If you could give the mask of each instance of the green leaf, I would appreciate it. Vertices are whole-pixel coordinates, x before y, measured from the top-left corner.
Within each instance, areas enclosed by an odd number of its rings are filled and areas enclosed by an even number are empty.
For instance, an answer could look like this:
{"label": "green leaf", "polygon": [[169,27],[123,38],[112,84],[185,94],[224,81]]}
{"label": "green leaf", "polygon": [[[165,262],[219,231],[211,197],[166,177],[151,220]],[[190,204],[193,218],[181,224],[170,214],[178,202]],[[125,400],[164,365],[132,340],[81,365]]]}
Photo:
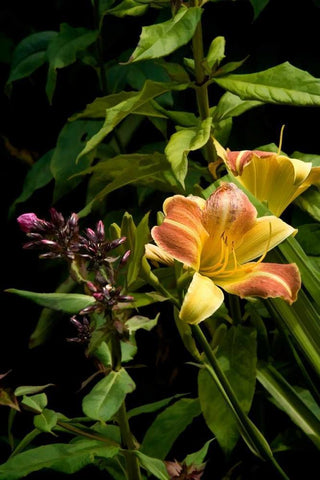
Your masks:
{"label": "green leaf", "polygon": [[132,417],[147,413],[152,413],[166,406],[173,400],[182,396],[184,396],[184,394],[177,394],[175,395],[167,398],[151,403],[140,406],[129,410],[127,414],[129,419]]}
{"label": "green leaf", "polygon": [[251,109],[264,104],[262,102],[258,101],[242,100],[240,97],[229,92],[226,92],[220,99],[218,105],[212,109],[212,119],[213,123],[217,123],[229,118],[236,117]]}
{"label": "green leaf", "polygon": [[138,110],[154,98],[162,94],[171,90],[182,90],[187,88],[189,84],[179,84],[172,82],[168,82],[164,83],[147,80],[144,85],[141,91],[137,92],[133,95],[128,96],[128,98],[115,105],[107,110],[105,122],[100,130],[90,138],[85,147],[78,156],[78,159],[92,150],[123,120],[130,114],[135,114],[137,110]]}
{"label": "green leaf", "polygon": [[51,386],[54,386],[54,384],[50,383],[49,384],[38,386],[21,386],[16,388],[14,393],[15,393],[16,396],[28,395],[33,394],[40,392],[41,392],[45,389]]}
{"label": "green leaf", "polygon": [[204,461],[211,443],[214,439],[209,439],[203,446],[199,451],[193,453],[186,456],[183,463],[184,463],[188,466],[194,465],[196,466],[201,465]]}
{"label": "green leaf", "polygon": [[76,174],[81,172],[89,166],[90,160],[87,156],[82,158],[80,162],[76,162],[77,155],[82,150],[87,138],[91,136],[98,131],[101,126],[101,121],[79,120],[78,121],[65,124],[58,136],[57,143],[51,161],[51,171],[55,179],[54,202],[58,200],[63,196],[68,193],[79,184],[81,180],[75,177]]}
{"label": "green leaf", "polygon": [[161,174],[165,172],[168,167],[167,161],[164,155],[156,153],[150,155],[138,154],[126,155],[122,155],[98,164],[94,168],[83,171],[82,173],[94,172],[94,176],[91,182],[95,182],[95,189],[99,190],[98,186],[104,177],[105,180],[114,177],[110,182],[105,181],[103,187],[87,204],[77,215],[84,216],[88,214],[96,203],[100,202],[110,193],[126,185],[135,183],[140,184],[144,184],[146,180],[158,176],[161,178]]}
{"label": "green leaf", "polygon": [[45,186],[52,180],[53,176],[50,167],[51,160],[54,153],[54,148],[45,154],[38,160],[33,164],[31,168],[28,172],[25,178],[22,192],[14,202],[11,208],[11,215],[17,203],[24,202],[30,198],[35,191]]}
{"label": "green leaf", "polygon": [[129,16],[138,16],[143,15],[148,9],[148,4],[142,5],[134,0],[124,0],[118,4],[117,6],[106,11],[105,13],[122,18],[123,17],[128,15]]}
{"label": "green leaf", "polygon": [[270,0],[250,0],[250,2],[253,8],[254,12],[254,20],[258,17],[262,10],[268,5],[269,1]]}
{"label": "green leaf", "polygon": [[299,159],[306,162],[311,162],[313,166],[320,166],[320,155],[303,153],[298,151],[294,151],[291,156],[291,158]]}
{"label": "green leaf", "polygon": [[60,25],[60,31],[51,41],[48,47],[47,56],[49,63],[49,69],[46,87],[46,91],[48,98],[51,103],[55,88],[57,73],[57,69],[63,68],[75,62],[79,53],[96,41],[99,33],[98,30],[89,30],[85,28],[75,28],[65,23]]}
{"label": "green leaf", "polygon": [[113,445],[109,445],[105,442],[90,440],[80,440],[71,444],[57,443],[55,444],[42,446],[28,450],[16,455],[0,466],[0,480],[16,480],[28,475],[29,473],[48,468],[64,473],[71,474],[94,462],[95,458],[107,458],[114,457],[119,451],[119,447]]}
{"label": "green leaf", "polygon": [[134,452],[139,459],[140,462],[143,467],[150,473],[158,479],[161,480],[169,480],[170,478],[165,466],[165,463],[157,458],[153,458],[149,456],[146,455],[140,451],[136,450],[134,450]]}
{"label": "green leaf", "polygon": [[[240,405],[244,412],[248,413],[250,409],[255,390],[256,370],[256,333],[254,329],[239,325],[231,327],[225,335],[221,344],[218,350],[217,359],[222,369],[229,381],[236,395]],[[221,447],[225,453],[230,453],[238,441],[240,433],[237,421],[229,406],[227,405],[218,388],[206,370],[200,368],[198,380],[199,397],[203,414],[206,422],[211,431],[214,433]]]}
{"label": "green leaf", "polygon": [[130,57],[129,62],[158,58],[168,55],[180,47],[186,44],[190,41],[201,18],[202,10],[200,7],[188,7],[182,6],[173,18],[165,22],[142,28],[142,31],[138,45]]}
{"label": "green leaf", "polygon": [[217,67],[225,57],[225,38],[221,36],[217,36],[219,37],[214,38],[210,45],[207,56],[206,55],[206,60],[211,70],[213,67]]}
{"label": "green leaf", "polygon": [[194,128],[182,129],[172,135],[165,150],[166,155],[168,160],[171,165],[173,173],[181,185],[184,187],[184,182],[187,172],[188,163],[187,158],[188,153],[199,149],[205,145],[210,137],[212,118],[208,118],[203,120],[199,126]]}
{"label": "green leaf", "polygon": [[299,226],[298,232],[295,238],[300,244],[303,249],[308,255],[315,256],[320,256],[320,226],[317,222],[312,224],[307,224]]}
{"label": "green leaf", "polygon": [[58,420],[58,416],[57,413],[52,410],[48,409],[44,409],[41,413],[41,414],[35,416],[34,419],[34,426],[39,430],[46,433],[52,433],[52,429],[56,426]]}
{"label": "green leaf", "polygon": [[275,401],[276,405],[285,412],[298,427],[301,428],[314,444],[320,449],[320,421],[306,405],[297,393],[275,368],[270,365],[259,365],[257,371],[257,378],[259,381],[270,394]]}
{"label": "green leaf", "polygon": [[223,88],[237,95],[242,99],[262,101],[266,103],[277,104],[303,106],[320,106],[320,80],[315,78],[306,71],[296,68],[288,62],[286,62],[261,72],[237,75],[238,74],[216,77],[212,80]]}
{"label": "green leaf", "polygon": [[126,321],[125,325],[128,329],[130,334],[140,329],[143,329],[149,331],[157,325],[158,320],[160,313],[153,319],[139,315],[136,315],[132,317],[128,320]]}
{"label": "green leaf", "polygon": [[28,76],[32,73],[47,61],[46,55],[46,51],[49,44],[58,34],[56,31],[44,31],[42,32],[35,33],[23,39],[17,46],[13,54],[10,73],[7,84],[9,84],[17,80]]}
{"label": "green leaf", "polygon": [[141,450],[144,454],[161,459],[165,458],[169,452],[173,444],[180,434],[184,431],[194,418],[200,415],[201,411],[198,399],[180,399],[172,405],[168,407],[158,415],[147,431],[142,442]]}
{"label": "green leaf", "polygon": [[315,188],[311,187],[301,195],[295,199],[294,203],[300,208],[308,213],[312,217],[316,220],[320,222],[320,191]]}
{"label": "green leaf", "polygon": [[89,417],[96,420],[105,421],[109,420],[119,409],[126,396],[126,394],[132,392],[135,388],[135,384],[124,368],[119,369],[121,370],[111,372],[94,386],[90,393],[85,396],[82,404],[84,413]]}
{"label": "green leaf", "polygon": [[137,279],[141,269],[141,265],[142,259],[145,254],[145,246],[150,239],[150,232],[148,224],[149,217],[149,213],[147,213],[140,222],[136,228],[133,249],[129,258],[128,266],[127,279],[128,289],[130,289],[133,284]]}
{"label": "green leaf", "polygon": [[50,293],[41,293],[22,290],[11,288],[6,290],[6,292],[13,293],[30,300],[44,307],[63,312],[70,314],[74,314],[77,313],[84,308],[89,306],[95,303],[95,299],[91,296],[80,294]]}
{"label": "green leaf", "polygon": [[26,409],[32,412],[37,414],[41,413],[46,406],[47,404],[47,398],[46,394],[42,393],[34,395],[30,396],[28,396],[24,395],[20,403]]}
{"label": "green leaf", "polygon": [[165,297],[157,292],[147,292],[143,293],[139,292],[133,292],[132,294],[134,298],[134,300],[131,305],[131,308],[133,305],[136,309],[137,308],[149,305],[155,303],[166,301],[169,300]]}

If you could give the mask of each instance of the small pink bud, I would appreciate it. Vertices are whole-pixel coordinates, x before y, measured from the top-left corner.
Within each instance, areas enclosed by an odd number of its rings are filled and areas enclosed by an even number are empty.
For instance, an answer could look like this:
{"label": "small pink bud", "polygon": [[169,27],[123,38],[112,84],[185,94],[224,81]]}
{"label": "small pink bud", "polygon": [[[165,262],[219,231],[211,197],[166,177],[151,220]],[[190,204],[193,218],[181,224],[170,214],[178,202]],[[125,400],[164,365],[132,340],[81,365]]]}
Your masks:
{"label": "small pink bud", "polygon": [[39,222],[39,220],[37,216],[33,213],[26,213],[21,215],[17,218],[17,222],[18,222],[20,227],[23,232],[28,233],[35,229],[37,226],[37,222]]}

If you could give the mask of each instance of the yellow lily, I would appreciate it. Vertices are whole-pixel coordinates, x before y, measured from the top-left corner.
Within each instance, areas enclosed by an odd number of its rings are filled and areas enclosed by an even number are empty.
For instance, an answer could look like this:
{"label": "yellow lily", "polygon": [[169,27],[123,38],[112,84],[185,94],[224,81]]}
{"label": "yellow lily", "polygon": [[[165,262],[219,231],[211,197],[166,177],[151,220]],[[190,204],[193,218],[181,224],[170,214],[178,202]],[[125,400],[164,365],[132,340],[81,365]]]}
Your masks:
{"label": "yellow lily", "polygon": [[312,167],[312,163],[290,158],[286,156],[275,153],[255,150],[233,151],[227,149],[223,157],[228,168],[238,179],[242,185],[250,191],[257,199],[266,203],[269,210],[277,216],[280,216],[287,206],[296,198],[312,185],[320,186],[320,167]]}
{"label": "yellow lily", "polygon": [[[146,256],[152,261],[169,264],[175,259],[181,262],[194,273],[180,311],[180,318],[190,324],[196,324],[206,319],[218,309],[224,300],[224,294],[220,287],[230,293],[243,297],[280,297],[291,304],[296,300],[301,284],[299,270],[295,264],[283,264],[261,263],[267,252],[289,236],[296,233],[296,230],[275,216],[257,217],[257,211],[248,198],[237,186],[231,183],[224,183],[206,201],[200,197],[175,195],[165,200],[163,207],[165,217],[162,225],[153,227],[151,233],[156,245],[150,244],[146,245]],[[256,262],[251,261],[258,258]]]}

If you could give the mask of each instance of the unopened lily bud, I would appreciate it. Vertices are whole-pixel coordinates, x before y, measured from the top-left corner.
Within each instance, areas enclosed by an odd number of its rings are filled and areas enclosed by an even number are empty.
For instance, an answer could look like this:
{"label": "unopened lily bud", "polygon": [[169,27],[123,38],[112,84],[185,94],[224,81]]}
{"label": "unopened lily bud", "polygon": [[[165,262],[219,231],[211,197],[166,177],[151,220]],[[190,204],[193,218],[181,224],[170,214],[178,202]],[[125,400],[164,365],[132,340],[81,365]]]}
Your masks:
{"label": "unopened lily bud", "polygon": [[97,224],[96,230],[97,236],[99,241],[103,241],[105,236],[105,231],[103,222],[100,220]]}
{"label": "unopened lily bud", "polygon": [[18,222],[20,227],[23,232],[28,233],[37,228],[37,223],[41,220],[33,213],[26,213],[21,215],[17,218],[17,222]]}

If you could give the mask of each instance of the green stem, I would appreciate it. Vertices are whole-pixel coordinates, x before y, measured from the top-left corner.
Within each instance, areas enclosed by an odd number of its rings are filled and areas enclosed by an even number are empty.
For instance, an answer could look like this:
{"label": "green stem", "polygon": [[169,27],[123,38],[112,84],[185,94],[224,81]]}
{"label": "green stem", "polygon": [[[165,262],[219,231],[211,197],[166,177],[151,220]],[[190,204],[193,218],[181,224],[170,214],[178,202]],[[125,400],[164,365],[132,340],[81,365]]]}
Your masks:
{"label": "green stem", "polygon": [[[192,39],[193,57],[194,55],[196,84],[195,88],[198,108],[199,114],[202,121],[210,116],[209,104],[208,87],[206,80],[206,74],[203,67],[204,53],[203,45],[202,24],[200,19]],[[217,153],[212,138],[210,137],[205,147],[208,163],[213,162],[217,160]],[[193,2],[196,7],[198,2]]]}
{"label": "green stem", "polygon": [[99,33],[96,44],[97,50],[97,54],[99,69],[99,78],[101,91],[105,95],[107,91],[107,83],[104,66],[103,57],[103,40],[102,38],[99,17],[99,6],[100,0],[94,0],[94,6],[93,4],[94,12],[94,18],[95,26],[99,31]]}
{"label": "green stem", "polygon": [[253,452],[263,459],[271,463],[271,464],[283,479],[289,480],[287,476],[275,459],[269,446],[260,432],[243,411],[233,390],[227,378],[221,368],[206,338],[201,329],[198,325],[192,325],[192,332],[195,338],[202,348],[211,367],[208,371],[216,383],[220,391],[235,415],[239,425],[240,431],[244,439]]}
{"label": "green stem", "polygon": [[[126,467],[128,478],[128,480],[141,480],[140,466],[138,458],[133,452],[137,447],[135,440],[131,432],[126,410],[125,402],[124,400],[121,406],[117,413],[117,418],[120,429],[122,444],[124,449],[123,453],[126,459]],[[111,347],[112,365],[114,370],[118,370],[121,366],[121,351],[120,340],[117,332],[114,332],[111,339]]]}
{"label": "green stem", "polygon": [[133,452],[137,447],[135,440],[131,432],[130,428],[126,409],[125,402],[123,402],[117,414],[117,419],[120,427],[122,443],[124,448],[127,449],[123,452],[126,459],[128,479],[131,480],[141,480],[141,477],[139,461],[137,457]]}

